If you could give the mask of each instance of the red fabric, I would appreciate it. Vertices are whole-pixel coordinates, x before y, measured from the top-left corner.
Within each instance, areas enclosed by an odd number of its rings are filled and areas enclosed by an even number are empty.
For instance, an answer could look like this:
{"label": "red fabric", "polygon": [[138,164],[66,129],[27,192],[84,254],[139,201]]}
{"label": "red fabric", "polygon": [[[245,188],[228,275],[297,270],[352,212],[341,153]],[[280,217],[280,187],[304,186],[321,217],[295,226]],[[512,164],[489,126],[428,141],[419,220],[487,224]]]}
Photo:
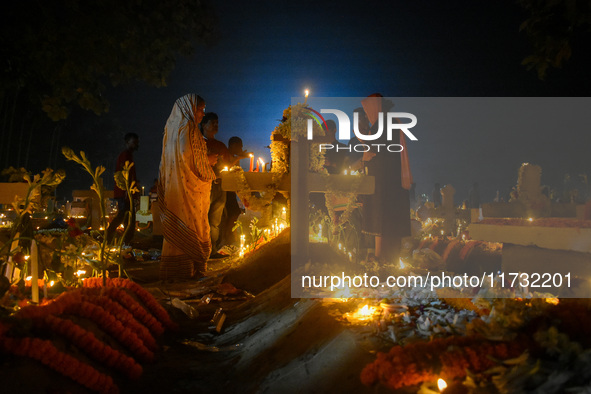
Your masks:
{"label": "red fabric", "polygon": [[[119,156],[117,160],[116,167],[115,171],[122,171],[124,167],[126,161],[131,162],[129,163],[134,163],[133,154],[133,150],[124,150]],[[122,198],[126,197],[126,191],[121,189],[115,184],[114,191],[114,198]],[[137,181],[136,174],[135,165],[130,168],[129,174],[129,182]]]}
{"label": "red fabric", "polygon": [[405,135],[401,129],[400,134],[400,145],[402,145],[403,149],[401,153],[401,179],[402,187],[407,190],[410,190],[413,180],[412,174],[410,168],[409,158],[406,144]]}

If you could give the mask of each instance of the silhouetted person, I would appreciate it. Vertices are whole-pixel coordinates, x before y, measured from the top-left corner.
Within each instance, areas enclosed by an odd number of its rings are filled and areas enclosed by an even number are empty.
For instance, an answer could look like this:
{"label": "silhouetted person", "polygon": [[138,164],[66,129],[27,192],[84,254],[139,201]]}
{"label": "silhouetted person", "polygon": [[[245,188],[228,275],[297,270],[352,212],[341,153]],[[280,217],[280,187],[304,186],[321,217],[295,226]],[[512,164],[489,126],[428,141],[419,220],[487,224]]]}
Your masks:
{"label": "silhouetted person", "polygon": [[[134,236],[136,217],[134,204],[129,199],[126,190],[120,189],[115,183],[114,192],[114,198],[116,199],[118,208],[117,214],[112,220],[107,230],[107,241],[111,242],[118,227],[122,224],[124,225],[124,235],[123,242],[128,245]],[[139,149],[139,136],[135,133],[127,133],[124,138],[126,146],[125,150],[122,151],[118,157],[115,172],[122,171],[126,162],[134,163],[133,152]],[[135,165],[133,165],[129,171],[129,185],[135,180],[137,184]],[[134,200],[139,199],[139,193],[136,193],[132,196]],[[126,212],[130,212],[130,221],[126,217]]]}
{"label": "silhouetted person", "polygon": [[212,112],[205,114],[201,123],[200,128],[205,138],[208,155],[212,156],[217,154],[217,162],[211,166],[216,176],[212,183],[210,199],[210,206],[208,216],[209,221],[212,250],[211,258],[224,257],[217,252],[221,246],[220,227],[222,221],[222,217],[226,203],[226,192],[222,190],[220,173],[224,167],[229,167],[230,155],[228,149],[224,143],[216,139],[215,136],[218,132],[218,115]]}
{"label": "silhouetted person", "polygon": [[[222,224],[220,228],[222,243],[229,245],[236,245],[237,243],[234,232],[232,230],[235,225],[238,218],[244,211],[240,206],[238,202],[238,198],[236,193],[232,191],[226,191],[226,202],[224,214],[222,220]],[[243,149],[243,140],[235,135],[228,140],[228,148],[230,155],[229,168],[239,164],[240,160],[248,157],[249,153]]]}

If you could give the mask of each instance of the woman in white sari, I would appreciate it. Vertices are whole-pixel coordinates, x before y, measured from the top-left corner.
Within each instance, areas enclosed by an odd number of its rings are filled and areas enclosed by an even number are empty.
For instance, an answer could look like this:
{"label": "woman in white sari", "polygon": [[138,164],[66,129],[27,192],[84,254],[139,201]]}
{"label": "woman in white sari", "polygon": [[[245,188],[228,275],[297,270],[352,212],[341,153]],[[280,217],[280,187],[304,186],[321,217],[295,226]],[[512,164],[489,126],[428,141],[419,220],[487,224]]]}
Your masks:
{"label": "woman in white sari", "polygon": [[208,221],[208,213],[210,202],[211,183],[215,176],[208,159],[206,145],[198,126],[204,115],[205,102],[199,95],[187,94],[176,101],[166,124],[164,134],[158,186],[158,197],[161,211],[164,239],[160,267],[160,278],[164,280],[188,279],[205,275],[206,263],[211,251],[210,232]]}

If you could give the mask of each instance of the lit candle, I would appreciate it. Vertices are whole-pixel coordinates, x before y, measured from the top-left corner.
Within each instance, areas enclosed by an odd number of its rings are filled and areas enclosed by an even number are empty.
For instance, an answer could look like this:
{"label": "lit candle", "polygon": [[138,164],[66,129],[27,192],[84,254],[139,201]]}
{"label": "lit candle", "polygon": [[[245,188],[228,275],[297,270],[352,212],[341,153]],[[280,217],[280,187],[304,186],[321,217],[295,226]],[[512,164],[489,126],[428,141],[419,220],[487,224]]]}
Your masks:
{"label": "lit candle", "polygon": [[309,90],[307,88],[305,91],[305,98],[304,105],[308,104],[307,103],[307,99],[309,94]]}
{"label": "lit candle", "polygon": [[257,160],[257,165],[255,171],[255,172],[259,172],[260,158]]}
{"label": "lit candle", "polygon": [[39,303],[39,297],[38,274],[38,253],[37,246],[35,240],[32,240],[31,243],[31,258],[30,258],[32,282],[32,303]]}
{"label": "lit candle", "polygon": [[249,153],[250,161],[250,167],[249,171],[252,172],[253,172],[254,156],[252,153],[250,155]]}
{"label": "lit candle", "polygon": [[145,194],[144,191],[145,193],[145,188],[146,187],[142,186],[142,196],[146,195]]}
{"label": "lit candle", "polygon": [[[263,158],[259,158],[259,160],[261,164],[261,172],[263,172],[264,174],[265,170],[265,162],[261,159]],[[257,167],[258,169],[258,166]]]}

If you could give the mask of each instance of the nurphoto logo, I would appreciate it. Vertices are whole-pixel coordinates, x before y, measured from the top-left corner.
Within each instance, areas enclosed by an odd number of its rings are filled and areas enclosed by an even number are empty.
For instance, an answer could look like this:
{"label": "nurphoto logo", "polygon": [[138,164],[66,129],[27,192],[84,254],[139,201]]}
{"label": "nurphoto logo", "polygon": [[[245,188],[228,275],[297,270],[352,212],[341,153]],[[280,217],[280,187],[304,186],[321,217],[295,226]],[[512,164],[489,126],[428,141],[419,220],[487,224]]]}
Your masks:
{"label": "nurphoto logo", "polygon": [[[355,136],[360,141],[376,141],[382,138],[385,129],[386,134],[386,138],[388,142],[399,139],[399,133],[394,134],[393,130],[401,130],[411,141],[418,141],[418,139],[409,129],[417,125],[417,117],[411,113],[403,112],[379,112],[377,118],[377,130],[373,133],[363,133],[359,127],[359,113],[354,111],[353,118],[353,131]],[[370,151],[373,146],[378,153],[383,147],[389,152],[401,152],[404,147],[400,144],[373,143],[369,144],[362,143],[348,145],[347,147],[323,143],[319,145],[319,151],[335,149],[338,151],[346,150],[345,151],[365,152]],[[310,108],[307,108],[317,116],[313,116],[319,123],[319,118],[326,127],[326,123],[321,114],[331,114],[335,115],[338,121],[338,140],[351,140],[351,122],[349,117],[344,111],[336,109],[320,109],[320,113]],[[313,140],[313,119],[307,119],[307,140]],[[410,119],[409,123],[401,123],[399,119]],[[386,125],[384,128],[384,117],[386,120]]]}

